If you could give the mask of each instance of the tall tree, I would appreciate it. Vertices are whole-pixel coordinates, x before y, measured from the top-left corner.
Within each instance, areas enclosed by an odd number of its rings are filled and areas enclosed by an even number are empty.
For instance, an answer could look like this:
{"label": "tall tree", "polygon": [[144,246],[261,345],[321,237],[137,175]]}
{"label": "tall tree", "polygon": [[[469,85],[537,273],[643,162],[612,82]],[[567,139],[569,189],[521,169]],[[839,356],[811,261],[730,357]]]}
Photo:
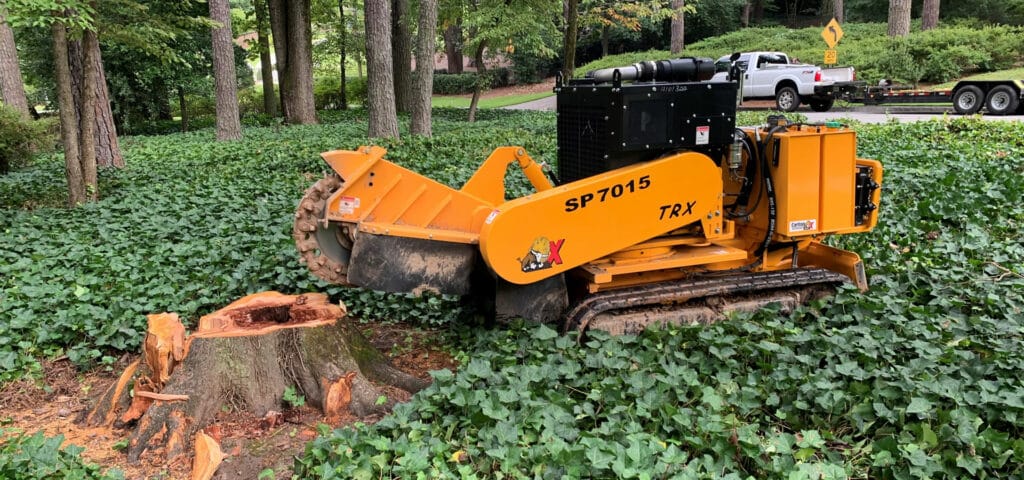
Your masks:
{"label": "tall tree", "polygon": [[310,0],[268,0],[271,25],[276,56],[282,108],[285,119],[288,123],[299,124],[309,124],[316,123],[316,115],[313,94],[312,50]]}
{"label": "tall tree", "polygon": [[394,98],[394,88],[391,45],[391,23],[390,0],[364,0],[364,15],[366,38],[368,87],[369,138],[399,138],[399,133],[396,108]]}
{"label": "tall tree", "polygon": [[843,23],[845,21],[844,8],[844,0],[832,0],[833,8],[833,16],[839,23]]}
{"label": "tall tree", "polygon": [[889,37],[904,36],[909,35],[911,12],[911,0],[890,0],[889,4],[888,21],[888,29],[887,33]]}
{"label": "tall tree", "polygon": [[922,30],[928,30],[936,27],[938,23],[940,7],[940,0],[924,0],[922,12]]}
{"label": "tall tree", "polygon": [[25,118],[29,118],[29,109],[18,59],[18,55],[12,30],[6,21],[6,9],[0,5],[0,90],[4,104],[20,112]]}
{"label": "tall tree", "polygon": [[670,45],[670,51],[673,55],[677,55],[681,53],[685,46],[685,41],[684,37],[685,31],[685,0],[672,0],[671,7],[673,12],[670,29],[671,30]]}
{"label": "tall tree", "polygon": [[567,80],[572,78],[574,74],[576,46],[579,28],[579,0],[565,0],[564,8],[565,24],[565,29],[563,43],[563,63],[562,74],[563,78]]}
{"label": "tall tree", "polygon": [[655,21],[663,20],[672,16],[673,11],[664,0],[625,0],[621,1],[613,0],[581,0],[581,22],[584,26],[598,30],[601,37],[602,57],[608,55],[612,30],[620,28],[636,32],[641,29],[643,20],[647,19]]}
{"label": "tall tree", "polygon": [[415,135],[432,136],[431,98],[433,81],[434,53],[436,44],[436,35],[438,11],[437,0],[420,0],[419,14],[416,49],[416,70],[414,78],[411,124],[411,133]]}
{"label": "tall tree", "polygon": [[254,0],[253,5],[255,10],[255,14],[257,34],[257,46],[259,51],[261,68],[261,75],[263,95],[263,105],[264,113],[270,117],[275,117],[277,114],[277,100],[275,95],[273,69],[273,64],[270,53],[269,37],[268,32],[269,28],[267,16],[267,8],[265,0]]}
{"label": "tall tree", "polygon": [[395,84],[395,100],[397,111],[405,113],[411,111],[412,84],[411,73],[411,52],[410,48],[411,36],[409,25],[409,0],[392,0],[392,35],[393,77]]}
{"label": "tall tree", "polygon": [[219,24],[211,29],[213,58],[213,67],[215,83],[216,113],[216,137],[218,141],[237,140],[242,137],[238,104],[237,87],[234,66],[234,56],[231,27],[231,21],[228,0],[209,0],[210,19]]}
{"label": "tall tree", "polygon": [[87,29],[82,34],[83,69],[82,76],[82,87],[80,95],[80,142],[81,168],[86,200],[95,202],[98,198],[98,183],[96,141],[96,97],[98,70],[96,66],[96,56],[99,50],[96,31]]}
{"label": "tall tree", "polygon": [[340,107],[343,111],[348,109],[347,87],[347,74],[346,70],[347,58],[347,47],[348,27],[346,23],[345,9],[344,0],[338,0],[338,6],[340,19],[339,24],[340,50]]}
{"label": "tall tree", "polygon": [[80,157],[78,118],[74,104],[74,96],[72,92],[66,25],[56,20],[51,26],[54,63],[54,70],[56,78],[62,141],[64,147],[65,171],[68,188],[68,201],[70,206],[76,206],[86,201],[86,194]]}

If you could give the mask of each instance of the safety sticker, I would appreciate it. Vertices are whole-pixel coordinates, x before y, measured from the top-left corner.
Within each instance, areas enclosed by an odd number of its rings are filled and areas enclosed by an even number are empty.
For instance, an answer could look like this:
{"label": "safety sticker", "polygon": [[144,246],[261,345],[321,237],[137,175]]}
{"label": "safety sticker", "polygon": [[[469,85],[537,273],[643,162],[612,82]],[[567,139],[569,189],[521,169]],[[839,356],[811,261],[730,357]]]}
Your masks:
{"label": "safety sticker", "polygon": [[349,215],[354,213],[355,209],[359,208],[360,204],[360,197],[345,196],[341,196],[339,200],[339,204],[338,208],[341,214]]}
{"label": "safety sticker", "polygon": [[791,232],[816,231],[816,219],[808,219],[810,220],[791,221],[789,225],[789,231]]}
{"label": "safety sticker", "polygon": [[496,216],[498,215],[500,211],[496,209],[495,209],[487,216],[485,220],[485,224],[491,224]]}
{"label": "safety sticker", "polygon": [[710,130],[710,126],[697,126],[696,129],[695,145],[705,145],[709,144]]}

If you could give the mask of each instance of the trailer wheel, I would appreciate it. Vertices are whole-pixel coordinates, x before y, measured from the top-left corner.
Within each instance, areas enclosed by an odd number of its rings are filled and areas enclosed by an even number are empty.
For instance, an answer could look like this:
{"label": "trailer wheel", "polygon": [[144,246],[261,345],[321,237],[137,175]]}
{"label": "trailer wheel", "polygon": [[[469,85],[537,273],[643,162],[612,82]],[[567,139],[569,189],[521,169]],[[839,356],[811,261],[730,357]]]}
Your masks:
{"label": "trailer wheel", "polygon": [[1014,113],[1017,109],[1018,105],[1018,95],[1009,85],[1001,85],[993,88],[989,93],[986,99],[986,106],[989,113],[995,115],[1006,115]]}
{"label": "trailer wheel", "polygon": [[778,110],[785,112],[793,112],[800,106],[800,98],[798,93],[792,86],[781,86],[776,93],[776,105]]}
{"label": "trailer wheel", "polygon": [[834,99],[830,99],[818,100],[811,100],[809,103],[811,109],[816,112],[826,112],[832,108],[834,104]]}
{"label": "trailer wheel", "polygon": [[980,88],[972,85],[969,85],[957,90],[953,97],[953,106],[956,113],[963,115],[970,115],[978,112],[982,105],[984,97]]}

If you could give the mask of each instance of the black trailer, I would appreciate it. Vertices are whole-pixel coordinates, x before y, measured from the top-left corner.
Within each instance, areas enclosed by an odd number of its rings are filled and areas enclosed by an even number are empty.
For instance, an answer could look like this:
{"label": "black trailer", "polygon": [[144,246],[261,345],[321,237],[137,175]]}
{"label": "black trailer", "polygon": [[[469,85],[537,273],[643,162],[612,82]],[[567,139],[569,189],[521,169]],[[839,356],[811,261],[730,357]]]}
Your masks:
{"label": "black trailer", "polygon": [[953,107],[956,113],[966,115],[977,113],[984,107],[990,115],[1007,115],[1024,112],[1024,80],[964,80],[958,82],[952,89],[933,91],[912,90],[899,87],[883,86],[867,86],[857,89],[848,89],[838,93],[843,100],[870,105],[902,104],[915,103],[938,103],[952,101]]}

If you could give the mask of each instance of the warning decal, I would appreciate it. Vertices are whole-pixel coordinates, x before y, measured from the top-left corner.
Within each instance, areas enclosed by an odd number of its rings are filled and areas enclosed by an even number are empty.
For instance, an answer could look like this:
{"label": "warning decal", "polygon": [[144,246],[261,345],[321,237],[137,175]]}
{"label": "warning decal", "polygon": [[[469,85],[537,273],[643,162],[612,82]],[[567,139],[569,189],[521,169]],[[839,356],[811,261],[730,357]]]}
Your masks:
{"label": "warning decal", "polygon": [[696,130],[695,145],[705,145],[709,144],[710,126],[697,126]]}
{"label": "warning decal", "polygon": [[346,196],[342,196],[339,200],[339,204],[338,208],[341,214],[345,215],[349,215],[354,213],[355,209],[359,208],[360,204],[360,198],[356,197]]}

